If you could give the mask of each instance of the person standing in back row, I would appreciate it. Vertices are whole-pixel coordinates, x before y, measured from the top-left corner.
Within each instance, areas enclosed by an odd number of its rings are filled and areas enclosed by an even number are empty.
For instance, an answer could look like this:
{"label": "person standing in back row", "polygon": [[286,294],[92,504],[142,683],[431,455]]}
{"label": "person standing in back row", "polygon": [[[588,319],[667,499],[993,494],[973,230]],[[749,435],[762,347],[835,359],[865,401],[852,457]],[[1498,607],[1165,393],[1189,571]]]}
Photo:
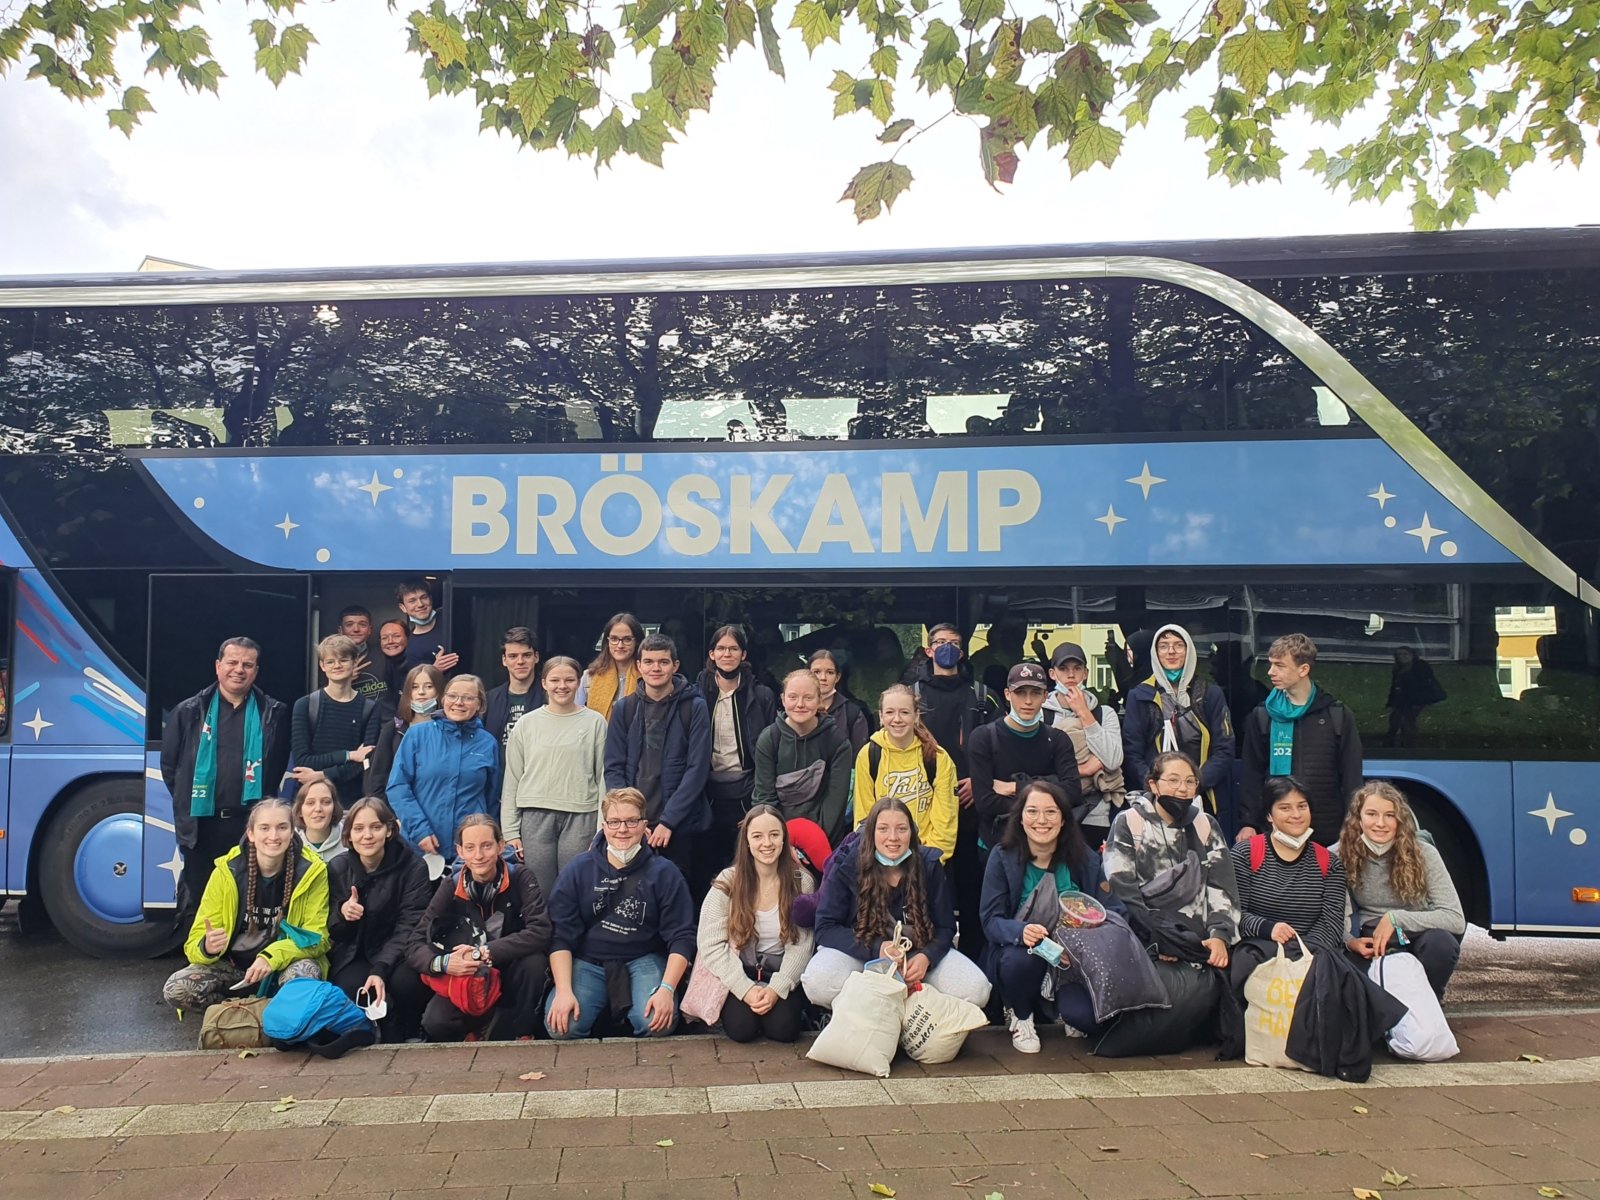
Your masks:
{"label": "person standing in back row", "polygon": [[1044,722],[1043,708],[1047,693],[1048,679],[1043,668],[1031,661],[1017,664],[1008,673],[1005,695],[1010,709],[1005,717],[975,731],[970,749],[979,844],[986,860],[988,851],[997,845],[1019,794],[1034,780],[1045,780],[1061,787],[1073,811],[1081,809],[1081,788],[1072,738]]}
{"label": "person standing in back row", "polygon": [[1297,633],[1278,638],[1268,649],[1269,678],[1274,687],[1266,702],[1254,711],[1243,734],[1242,774],[1239,797],[1241,826],[1235,840],[1244,843],[1266,827],[1265,781],[1268,777],[1292,775],[1302,783],[1311,811],[1313,840],[1326,847],[1338,843],[1348,800],[1363,781],[1363,751],[1354,713],[1313,682],[1310,676],[1318,654],[1316,644],[1304,634]]}
{"label": "person standing in back row", "polygon": [[448,624],[435,606],[430,586],[425,580],[412,579],[402,581],[395,590],[397,604],[406,621],[409,639],[404,652],[404,664],[406,668],[425,663],[430,664],[447,676],[460,664],[459,655],[449,649]]}
{"label": "person standing in back row", "polygon": [[1203,804],[1213,815],[1218,813],[1218,791],[1230,783],[1235,755],[1235,737],[1226,697],[1220,688],[1197,675],[1199,660],[1191,635],[1182,627],[1171,623],[1157,630],[1152,643],[1151,673],[1134,683],[1126,704],[1123,734],[1127,778],[1146,780],[1157,754],[1178,751],[1199,765]]}
{"label": "person standing in back row", "polygon": [[1101,703],[1096,693],[1087,688],[1088,659],[1081,645],[1066,641],[1057,647],[1050,658],[1054,688],[1043,705],[1048,722],[1071,739],[1077,762],[1081,795],[1078,811],[1071,815],[1080,826],[1086,844],[1097,853],[1103,844],[1112,820],[1125,802],[1126,789],[1122,769],[1124,755],[1121,728],[1116,712],[1110,705]]}
{"label": "person standing in back row", "polygon": [[[488,692],[487,708],[483,718],[485,728],[505,749],[514,726],[523,715],[544,706],[545,696],[537,680],[540,655],[536,637],[528,627],[516,626],[506,630],[502,637],[502,664],[507,670],[507,681]],[[505,829],[508,838],[515,838],[516,832],[512,826]]]}
{"label": "person standing in back row", "polygon": [[730,624],[719,627],[712,635],[708,666],[695,683],[709,708],[711,738],[710,763],[706,792],[711,824],[697,843],[693,890],[697,893],[707,890],[719,873],[733,861],[739,827],[752,803],[755,775],[757,738],[776,718],[776,700],[771,690],[757,680],[747,662],[748,638],[742,627]]}
{"label": "person standing in back row", "polygon": [[245,830],[247,809],[264,797],[283,775],[290,748],[289,713],[285,705],[256,688],[261,646],[250,638],[241,636],[225,640],[216,653],[215,682],[173,708],[164,728],[159,767],[173,800],[176,835],[184,860],[177,891],[179,929],[188,930],[217,859],[239,844]]}
{"label": "person standing in back row", "polygon": [[296,701],[293,711],[291,741],[294,765],[289,774],[299,788],[324,779],[334,788],[341,807],[348,807],[369,792],[364,783],[367,765],[380,736],[381,712],[378,699],[360,695],[354,689],[357,655],[356,644],[344,635],[335,634],[323,639],[317,646],[318,663],[327,681],[324,687]]}
{"label": "person standing in back row", "polygon": [[710,719],[704,697],[678,670],[677,650],[671,638],[659,633],[646,636],[638,654],[639,686],[634,693],[619,698],[612,707],[605,746],[605,776],[608,789],[634,788],[645,797],[649,847],[690,876],[695,836],[707,828],[711,818],[705,795],[711,755]]}

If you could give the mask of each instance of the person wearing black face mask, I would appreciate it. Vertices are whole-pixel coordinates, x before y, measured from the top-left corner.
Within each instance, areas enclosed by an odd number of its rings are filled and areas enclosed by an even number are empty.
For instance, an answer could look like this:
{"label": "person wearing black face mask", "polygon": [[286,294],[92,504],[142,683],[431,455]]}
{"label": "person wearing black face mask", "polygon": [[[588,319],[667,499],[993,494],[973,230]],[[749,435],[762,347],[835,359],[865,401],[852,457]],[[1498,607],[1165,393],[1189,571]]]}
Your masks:
{"label": "person wearing black face mask", "polygon": [[696,682],[711,714],[711,763],[706,792],[711,808],[711,825],[697,840],[691,872],[694,895],[703,895],[716,875],[733,861],[738,828],[752,802],[756,743],[760,734],[777,719],[777,704],[772,690],[756,680],[748,664],[748,636],[741,626],[729,624],[718,628],[711,637],[708,664]]}
{"label": "person wearing black face mask", "polygon": [[1203,944],[1210,966],[1225,968],[1229,960],[1229,947],[1236,941],[1241,916],[1234,862],[1217,822],[1194,801],[1200,782],[1194,762],[1180,752],[1165,752],[1154,758],[1146,792],[1130,792],[1127,805],[1115,818],[1104,849],[1104,865],[1112,893],[1125,902],[1177,915],[1204,930]]}

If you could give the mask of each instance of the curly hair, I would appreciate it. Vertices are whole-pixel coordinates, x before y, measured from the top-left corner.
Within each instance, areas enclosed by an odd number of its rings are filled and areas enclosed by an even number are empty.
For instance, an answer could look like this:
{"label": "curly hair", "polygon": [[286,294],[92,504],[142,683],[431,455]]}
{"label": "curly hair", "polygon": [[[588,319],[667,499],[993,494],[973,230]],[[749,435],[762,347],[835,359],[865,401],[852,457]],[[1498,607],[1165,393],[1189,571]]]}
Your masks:
{"label": "curly hair", "polygon": [[783,845],[776,866],[779,887],[778,908],[781,940],[786,947],[795,941],[790,912],[794,899],[799,893],[799,865],[794,853],[787,825],[780,810],[773,805],[759,804],[750,809],[738,827],[731,878],[716,880],[713,886],[728,895],[727,942],[736,949],[754,948],[756,906],[759,886],[757,867],[749,845],[748,830],[754,819],[765,815],[777,819],[783,831]]}
{"label": "curly hair", "polygon": [[[260,873],[254,841],[247,837],[245,851],[247,860],[245,913],[247,926],[252,929],[257,928],[256,897],[257,882]],[[294,889],[296,864],[301,847],[299,835],[291,835],[290,844],[284,856],[282,867],[283,884],[282,903],[286,912]],[[293,808],[288,802],[276,797],[266,797],[254,803],[250,808],[247,830],[254,827],[258,817],[268,812],[280,810],[289,813],[293,825]]]}
{"label": "curly hair", "polygon": [[[1419,846],[1418,827],[1414,813],[1404,796],[1392,783],[1382,780],[1366,780],[1354,790],[1340,836],[1338,853],[1345,868],[1349,887],[1353,892],[1360,887],[1363,872],[1369,864],[1380,870],[1388,868],[1391,888],[1408,904],[1421,905],[1428,899],[1425,866]],[[1368,798],[1385,800],[1392,804],[1397,819],[1394,849],[1381,860],[1372,855],[1362,839],[1361,809]]]}
{"label": "curly hair", "polygon": [[[853,931],[858,943],[868,945],[888,939],[894,932],[895,919],[891,913],[891,899],[895,889],[888,876],[891,870],[903,872],[899,886],[902,890],[904,919],[913,946],[924,946],[933,938],[934,928],[928,905],[928,890],[920,839],[914,817],[904,803],[891,797],[884,797],[875,803],[863,822],[858,854],[856,918]],[[877,861],[875,835],[879,819],[887,812],[898,812],[904,815],[909,825],[909,858],[898,868],[887,868]]]}

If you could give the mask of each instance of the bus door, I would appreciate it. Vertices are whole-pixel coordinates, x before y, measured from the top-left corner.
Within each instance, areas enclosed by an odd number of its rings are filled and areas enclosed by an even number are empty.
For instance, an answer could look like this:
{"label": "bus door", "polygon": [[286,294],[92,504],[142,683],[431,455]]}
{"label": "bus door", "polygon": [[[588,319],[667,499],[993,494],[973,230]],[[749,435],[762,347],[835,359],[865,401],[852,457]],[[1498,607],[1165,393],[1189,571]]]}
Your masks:
{"label": "bus door", "polygon": [[[304,575],[272,574],[268,575],[151,575],[149,599],[148,716],[145,792],[144,897],[146,908],[173,908],[181,858],[176,848],[172,801],[159,770],[159,749],[164,722],[174,706],[215,682],[215,662],[219,646],[230,637],[248,637],[262,646],[256,687],[288,706],[309,691],[311,580]],[[275,790],[279,781],[270,779],[265,786]]]}

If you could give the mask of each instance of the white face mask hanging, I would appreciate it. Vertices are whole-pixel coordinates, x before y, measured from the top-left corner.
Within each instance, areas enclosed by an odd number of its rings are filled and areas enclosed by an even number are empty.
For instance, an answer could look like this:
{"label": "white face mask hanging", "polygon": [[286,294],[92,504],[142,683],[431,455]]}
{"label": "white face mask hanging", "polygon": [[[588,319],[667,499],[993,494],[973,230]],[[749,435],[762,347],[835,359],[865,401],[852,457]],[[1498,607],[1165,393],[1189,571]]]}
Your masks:
{"label": "white face mask hanging", "polygon": [[1275,829],[1272,833],[1273,838],[1280,844],[1291,850],[1299,851],[1310,839],[1313,831],[1309,828],[1297,838]]}
{"label": "white face mask hanging", "polygon": [[1376,842],[1363,832],[1361,839],[1368,852],[1375,857],[1381,858],[1388,854],[1393,848],[1395,844],[1393,839],[1384,843]]}

